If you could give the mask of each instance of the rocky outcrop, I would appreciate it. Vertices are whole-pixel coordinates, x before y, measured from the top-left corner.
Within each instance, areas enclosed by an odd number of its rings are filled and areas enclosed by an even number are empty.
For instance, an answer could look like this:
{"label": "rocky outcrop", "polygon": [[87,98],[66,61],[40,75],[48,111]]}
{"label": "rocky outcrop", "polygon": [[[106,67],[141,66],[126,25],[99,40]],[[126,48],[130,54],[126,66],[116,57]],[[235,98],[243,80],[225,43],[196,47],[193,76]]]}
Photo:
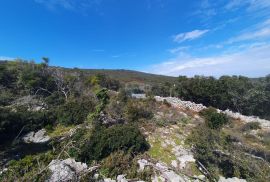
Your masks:
{"label": "rocky outcrop", "polygon": [[146,94],[131,94],[131,97],[134,98],[138,99],[142,99],[146,98]]}
{"label": "rocky outcrop", "polygon": [[239,119],[245,122],[259,122],[262,128],[266,128],[270,129],[270,121],[263,119],[258,118],[260,117],[252,116],[246,116],[236,112],[233,112],[229,110],[221,111],[219,109],[219,112],[222,112],[230,117],[235,119]]}
{"label": "rocky outcrop", "polygon": [[49,141],[50,139],[51,138],[47,135],[46,134],[46,130],[44,129],[42,129],[36,132],[33,132],[33,131],[29,133],[22,137],[22,140],[26,143],[44,143]]}
{"label": "rocky outcrop", "polygon": [[88,171],[88,168],[86,164],[85,163],[77,162],[73,159],[69,158],[65,160],[54,160],[49,164],[49,168],[52,174],[51,175],[47,182],[54,182],[73,181],[79,181],[79,176],[84,173]]}
{"label": "rocky outcrop", "polygon": [[236,177],[230,178],[220,177],[218,182],[246,182],[246,180],[244,179],[240,179]]}
{"label": "rocky outcrop", "polygon": [[190,181],[190,178],[184,175],[180,175],[175,172],[167,167],[168,166],[163,163],[159,162],[155,164],[151,162],[144,159],[141,159],[137,161],[140,167],[139,171],[145,170],[143,169],[147,166],[151,166],[154,169],[155,173],[155,174],[159,174],[152,177],[152,181],[155,182],[163,181],[174,182],[183,182]]}
{"label": "rocky outcrop", "polygon": [[27,107],[29,111],[38,111],[43,110],[48,107],[47,106],[45,103],[38,99],[34,96],[28,95],[29,96],[25,96],[17,99],[12,103],[12,107],[18,107],[25,106]]}

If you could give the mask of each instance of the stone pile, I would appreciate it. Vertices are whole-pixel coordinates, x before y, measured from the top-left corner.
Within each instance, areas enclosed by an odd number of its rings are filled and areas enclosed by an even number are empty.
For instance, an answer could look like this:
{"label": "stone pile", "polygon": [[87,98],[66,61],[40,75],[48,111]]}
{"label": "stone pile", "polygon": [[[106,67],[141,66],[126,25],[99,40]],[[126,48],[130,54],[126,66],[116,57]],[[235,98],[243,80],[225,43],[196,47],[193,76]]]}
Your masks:
{"label": "stone pile", "polygon": [[270,121],[263,119],[258,118],[260,117],[252,116],[246,116],[236,112],[236,113],[229,110],[222,111],[218,110],[221,112],[232,118],[237,119],[239,119],[243,121],[248,123],[249,122],[259,122],[262,128],[266,128],[270,129]]}
{"label": "stone pile", "polygon": [[244,179],[240,179],[236,177],[231,178],[227,178],[220,176],[222,177],[220,177],[218,182],[246,182],[246,180]]}
{"label": "stone pile", "polygon": [[[192,110],[196,112],[199,112],[207,107],[201,104],[197,104],[193,102],[187,101],[182,101],[181,99],[173,97],[165,97],[155,96],[156,101],[162,101],[166,100],[169,103],[174,107],[176,107],[184,109],[188,109]],[[250,122],[259,122],[262,128],[270,129],[270,121],[253,116],[246,116],[239,113],[233,112],[227,109],[228,110],[222,111],[223,110],[218,110],[218,112],[221,112],[234,119],[239,119],[247,123]]]}
{"label": "stone pile", "polygon": [[183,101],[180,99],[173,97],[165,97],[155,96],[155,99],[158,101],[163,101],[165,100],[171,104],[172,106],[181,108],[185,109],[189,109],[195,111],[195,112],[199,112],[207,107],[205,107],[205,106],[201,104],[197,104],[193,102],[187,101]]}

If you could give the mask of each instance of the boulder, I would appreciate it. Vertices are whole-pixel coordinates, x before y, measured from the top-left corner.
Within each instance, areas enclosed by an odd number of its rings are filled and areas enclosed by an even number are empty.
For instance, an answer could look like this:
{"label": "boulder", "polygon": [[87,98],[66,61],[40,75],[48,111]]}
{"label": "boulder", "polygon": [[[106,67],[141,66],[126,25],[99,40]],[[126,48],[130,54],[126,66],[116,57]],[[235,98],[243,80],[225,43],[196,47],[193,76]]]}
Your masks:
{"label": "boulder", "polygon": [[24,136],[23,136],[22,140],[26,143],[44,143],[49,141],[50,139],[51,138],[47,135],[46,134],[46,130],[44,129],[42,129],[36,132],[30,132]]}
{"label": "boulder", "polygon": [[54,182],[75,181],[79,181],[79,176],[84,173],[88,171],[87,165],[85,163],[77,162],[73,159],[71,158],[69,158],[65,160],[52,160],[49,165],[49,168],[52,174],[51,175],[47,182]]}

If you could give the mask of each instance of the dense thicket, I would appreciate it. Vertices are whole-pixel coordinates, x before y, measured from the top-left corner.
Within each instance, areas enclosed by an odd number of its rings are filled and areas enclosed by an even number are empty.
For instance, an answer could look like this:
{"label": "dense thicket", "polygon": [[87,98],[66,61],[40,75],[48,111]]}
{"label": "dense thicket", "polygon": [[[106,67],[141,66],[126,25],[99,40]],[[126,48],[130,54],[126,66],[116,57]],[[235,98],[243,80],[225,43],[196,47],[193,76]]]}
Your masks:
{"label": "dense thicket", "polygon": [[196,76],[192,78],[188,78],[184,76],[179,76],[177,84],[166,84],[155,86],[152,89],[153,94],[157,95],[166,96],[170,96],[170,95],[178,97],[184,100],[192,101],[197,103],[201,103],[207,106],[212,106],[224,110],[229,109],[247,115],[254,115],[259,116],[263,118],[270,119],[270,75],[264,78],[256,79],[251,79],[246,77],[240,76],[223,76],[218,79],[212,77]]}

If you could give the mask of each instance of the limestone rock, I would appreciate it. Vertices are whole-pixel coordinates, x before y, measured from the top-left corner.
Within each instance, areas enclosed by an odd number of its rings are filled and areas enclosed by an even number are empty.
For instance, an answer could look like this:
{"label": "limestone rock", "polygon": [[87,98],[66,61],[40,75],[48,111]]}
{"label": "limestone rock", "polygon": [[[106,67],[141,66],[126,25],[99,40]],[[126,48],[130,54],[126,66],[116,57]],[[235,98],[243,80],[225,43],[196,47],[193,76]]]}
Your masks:
{"label": "limestone rock", "polygon": [[128,182],[126,178],[124,177],[127,175],[118,175],[117,178],[117,182]]}
{"label": "limestone rock", "polygon": [[240,179],[236,177],[231,178],[227,178],[220,176],[222,177],[220,177],[218,182],[246,182],[246,180],[244,179]]}
{"label": "limestone rock", "polygon": [[79,177],[79,175],[87,171],[87,166],[85,163],[77,162],[73,159],[69,158],[65,160],[52,160],[50,164],[49,163],[49,168],[52,173],[50,177],[47,181],[50,182],[76,181],[78,181]]}
{"label": "limestone rock", "polygon": [[46,130],[44,129],[42,129],[36,132],[30,132],[23,137],[22,140],[26,143],[44,143],[49,141],[50,139],[51,138],[47,135],[46,134]]}
{"label": "limestone rock", "polygon": [[144,159],[141,159],[136,162],[139,164],[139,171],[143,171],[146,165],[148,165],[148,161]]}

